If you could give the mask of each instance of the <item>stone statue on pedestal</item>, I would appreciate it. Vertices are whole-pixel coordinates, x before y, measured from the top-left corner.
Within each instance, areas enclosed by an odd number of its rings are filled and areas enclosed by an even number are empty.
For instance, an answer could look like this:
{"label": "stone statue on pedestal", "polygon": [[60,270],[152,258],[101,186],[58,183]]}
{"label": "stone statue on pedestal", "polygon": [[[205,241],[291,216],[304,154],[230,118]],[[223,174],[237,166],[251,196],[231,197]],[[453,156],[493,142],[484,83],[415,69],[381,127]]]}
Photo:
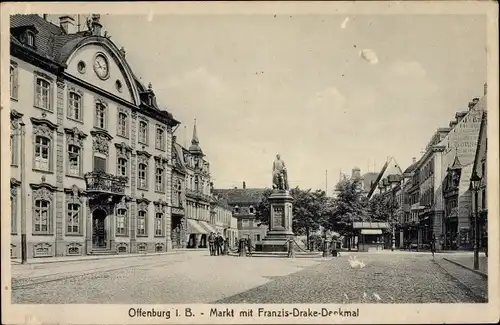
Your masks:
{"label": "stone statue on pedestal", "polygon": [[284,161],[280,159],[280,155],[279,152],[276,156],[276,160],[273,163],[273,178],[272,176],[273,182],[273,189],[284,190],[289,190],[288,180],[287,175],[287,170]]}

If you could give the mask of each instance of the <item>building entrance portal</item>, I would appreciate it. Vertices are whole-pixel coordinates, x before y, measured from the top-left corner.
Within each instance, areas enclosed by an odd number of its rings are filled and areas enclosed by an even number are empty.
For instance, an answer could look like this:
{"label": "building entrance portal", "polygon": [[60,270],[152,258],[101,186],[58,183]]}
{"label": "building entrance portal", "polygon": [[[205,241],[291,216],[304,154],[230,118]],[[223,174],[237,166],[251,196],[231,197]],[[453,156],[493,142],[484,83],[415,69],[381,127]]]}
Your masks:
{"label": "building entrance portal", "polygon": [[107,248],[107,237],[105,223],[107,215],[104,211],[100,209],[96,209],[92,215],[92,231],[93,229],[92,238],[92,242],[93,248],[99,248],[103,249]]}

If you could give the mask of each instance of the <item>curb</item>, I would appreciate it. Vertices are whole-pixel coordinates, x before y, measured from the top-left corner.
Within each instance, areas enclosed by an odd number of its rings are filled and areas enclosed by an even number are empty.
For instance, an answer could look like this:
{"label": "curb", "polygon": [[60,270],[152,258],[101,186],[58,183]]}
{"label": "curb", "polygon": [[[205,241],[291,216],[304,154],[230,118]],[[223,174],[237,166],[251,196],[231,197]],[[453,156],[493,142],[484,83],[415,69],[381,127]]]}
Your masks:
{"label": "curb", "polygon": [[475,270],[458,262],[451,260],[445,257],[443,257],[443,259],[451,263],[461,267],[479,275],[483,277],[484,278],[488,279],[488,275],[485,273],[481,271],[477,270]]}
{"label": "curb", "polygon": [[172,252],[157,253],[141,254],[127,254],[119,255],[99,256],[83,258],[72,259],[50,260],[36,259],[34,262],[33,259],[29,260],[26,264],[22,264],[21,262],[15,261],[11,261],[11,266],[15,265],[34,265],[45,264],[58,263],[81,262],[85,261],[106,260],[113,259],[134,258],[138,258],[151,256],[166,255],[171,255],[182,254],[186,251],[176,251]]}

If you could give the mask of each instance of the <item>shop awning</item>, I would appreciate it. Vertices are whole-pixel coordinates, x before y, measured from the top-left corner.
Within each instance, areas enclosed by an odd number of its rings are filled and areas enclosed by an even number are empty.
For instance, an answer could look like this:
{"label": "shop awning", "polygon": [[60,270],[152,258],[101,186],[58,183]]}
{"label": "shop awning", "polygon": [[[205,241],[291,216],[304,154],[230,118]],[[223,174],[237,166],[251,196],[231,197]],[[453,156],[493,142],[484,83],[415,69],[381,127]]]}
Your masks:
{"label": "shop awning", "polygon": [[382,230],[380,229],[361,229],[361,234],[368,235],[380,235],[382,234]]}
{"label": "shop awning", "polygon": [[206,229],[208,233],[213,232],[213,233],[217,233],[217,232],[210,224],[205,221],[199,221],[199,223],[200,223],[202,227]]}
{"label": "shop awning", "polygon": [[208,231],[198,223],[198,221],[191,219],[187,219],[187,232],[190,234],[207,234],[208,232]]}

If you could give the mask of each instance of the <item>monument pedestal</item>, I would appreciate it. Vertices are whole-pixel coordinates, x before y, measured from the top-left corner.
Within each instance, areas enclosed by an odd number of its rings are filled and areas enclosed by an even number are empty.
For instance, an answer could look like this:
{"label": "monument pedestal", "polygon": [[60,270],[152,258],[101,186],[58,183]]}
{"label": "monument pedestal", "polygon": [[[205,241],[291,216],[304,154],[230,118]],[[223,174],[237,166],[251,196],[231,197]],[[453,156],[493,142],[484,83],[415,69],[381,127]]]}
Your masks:
{"label": "monument pedestal", "polygon": [[286,243],[289,238],[295,236],[292,230],[292,207],[293,197],[290,195],[288,190],[275,190],[268,199],[270,203],[270,215],[269,230],[262,243],[262,252],[286,252],[288,249]]}

